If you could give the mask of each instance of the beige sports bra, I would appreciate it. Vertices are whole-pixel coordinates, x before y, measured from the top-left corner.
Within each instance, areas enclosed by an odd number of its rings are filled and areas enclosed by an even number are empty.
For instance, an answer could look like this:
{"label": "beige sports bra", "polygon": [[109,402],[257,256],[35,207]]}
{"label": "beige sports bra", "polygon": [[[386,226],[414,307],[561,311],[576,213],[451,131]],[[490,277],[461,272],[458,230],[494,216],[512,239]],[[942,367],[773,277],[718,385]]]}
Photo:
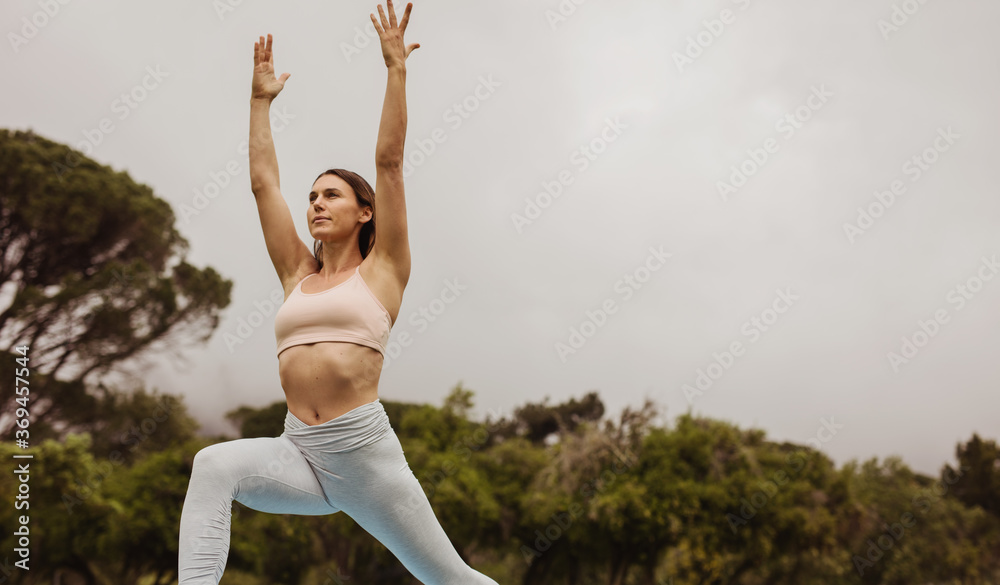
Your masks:
{"label": "beige sports bra", "polygon": [[384,356],[392,323],[388,312],[363,280],[359,266],[348,280],[327,290],[316,293],[306,293],[301,290],[302,283],[313,274],[302,279],[276,313],[275,318],[275,331],[278,355],[287,348],[296,345],[330,341],[341,341],[355,343],[375,349]]}

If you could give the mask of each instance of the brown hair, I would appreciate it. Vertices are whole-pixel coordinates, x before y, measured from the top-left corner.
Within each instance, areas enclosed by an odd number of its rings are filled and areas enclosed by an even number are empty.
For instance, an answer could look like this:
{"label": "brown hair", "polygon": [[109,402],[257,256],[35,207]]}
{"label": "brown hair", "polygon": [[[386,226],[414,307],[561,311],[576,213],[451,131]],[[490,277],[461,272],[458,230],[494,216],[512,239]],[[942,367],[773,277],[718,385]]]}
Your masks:
{"label": "brown hair", "polygon": [[[354,192],[358,202],[361,207],[367,206],[372,208],[372,218],[361,227],[358,242],[360,252],[363,258],[367,257],[373,247],[375,239],[376,220],[375,211],[375,195],[374,190],[366,180],[356,173],[343,169],[330,169],[317,176],[316,181],[323,176],[329,174],[336,175],[348,183]],[[322,256],[322,241],[314,240],[314,255],[318,262],[321,269],[323,265]]]}

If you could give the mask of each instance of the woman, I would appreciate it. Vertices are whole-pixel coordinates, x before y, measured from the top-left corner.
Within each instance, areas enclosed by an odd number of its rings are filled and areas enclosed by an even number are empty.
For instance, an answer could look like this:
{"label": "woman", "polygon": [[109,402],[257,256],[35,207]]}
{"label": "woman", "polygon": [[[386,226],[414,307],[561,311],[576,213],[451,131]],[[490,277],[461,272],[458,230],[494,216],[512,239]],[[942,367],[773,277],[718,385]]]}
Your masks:
{"label": "woman", "polygon": [[[180,522],[179,585],[219,584],[229,551],[232,500],[260,511],[279,514],[322,515],[343,511],[382,543],[425,585],[498,584],[470,567],[460,557],[440,525],[406,459],[377,394],[386,341],[398,313],[410,269],[402,170],[406,118],[405,95],[405,59],[419,44],[404,46],[403,37],[413,4],[408,4],[398,26],[392,0],[388,0],[388,18],[379,4],[380,23],[372,16],[389,73],[376,150],[377,181],[374,192],[362,177],[338,168],[323,172],[313,183],[306,212],[310,232],[317,242],[312,254],[295,233],[290,212],[279,190],[278,168],[269,126],[268,109],[290,75],[274,76],[271,35],[255,44],[250,123],[250,183],[257,202],[267,249],[285,291],[285,301],[275,318],[280,380],[288,403],[284,433],[278,437],[241,439],[212,445],[197,452]],[[379,218],[376,238],[375,209]]]}

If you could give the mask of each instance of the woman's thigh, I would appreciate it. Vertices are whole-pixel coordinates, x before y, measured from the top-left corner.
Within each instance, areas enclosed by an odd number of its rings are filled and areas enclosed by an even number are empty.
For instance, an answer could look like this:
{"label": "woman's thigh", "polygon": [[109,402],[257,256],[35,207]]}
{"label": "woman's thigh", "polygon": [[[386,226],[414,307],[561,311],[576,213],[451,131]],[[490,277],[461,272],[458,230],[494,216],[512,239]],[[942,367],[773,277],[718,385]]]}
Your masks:
{"label": "woman's thigh", "polygon": [[215,444],[202,449],[196,456],[192,479],[198,478],[215,484],[218,490],[230,489],[234,499],[252,509],[273,514],[324,515],[339,512],[338,508],[330,504],[311,466],[296,446],[284,436],[240,439]]}

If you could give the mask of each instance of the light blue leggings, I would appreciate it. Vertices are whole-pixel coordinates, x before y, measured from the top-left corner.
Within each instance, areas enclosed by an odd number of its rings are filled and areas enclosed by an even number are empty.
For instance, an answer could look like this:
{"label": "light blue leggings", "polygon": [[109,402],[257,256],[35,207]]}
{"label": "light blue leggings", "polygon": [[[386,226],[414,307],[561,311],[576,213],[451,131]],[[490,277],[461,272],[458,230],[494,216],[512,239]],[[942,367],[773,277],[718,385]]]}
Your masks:
{"label": "light blue leggings", "polygon": [[440,525],[421,486],[407,464],[401,446],[379,399],[322,424],[310,426],[287,412],[284,432],[278,437],[237,439],[209,446],[197,452],[180,521],[178,585],[219,585],[229,554],[232,504],[234,499],[252,509],[273,514],[325,515],[343,511],[388,548],[416,578],[426,585],[498,585],[494,580],[469,567],[461,558]]}

